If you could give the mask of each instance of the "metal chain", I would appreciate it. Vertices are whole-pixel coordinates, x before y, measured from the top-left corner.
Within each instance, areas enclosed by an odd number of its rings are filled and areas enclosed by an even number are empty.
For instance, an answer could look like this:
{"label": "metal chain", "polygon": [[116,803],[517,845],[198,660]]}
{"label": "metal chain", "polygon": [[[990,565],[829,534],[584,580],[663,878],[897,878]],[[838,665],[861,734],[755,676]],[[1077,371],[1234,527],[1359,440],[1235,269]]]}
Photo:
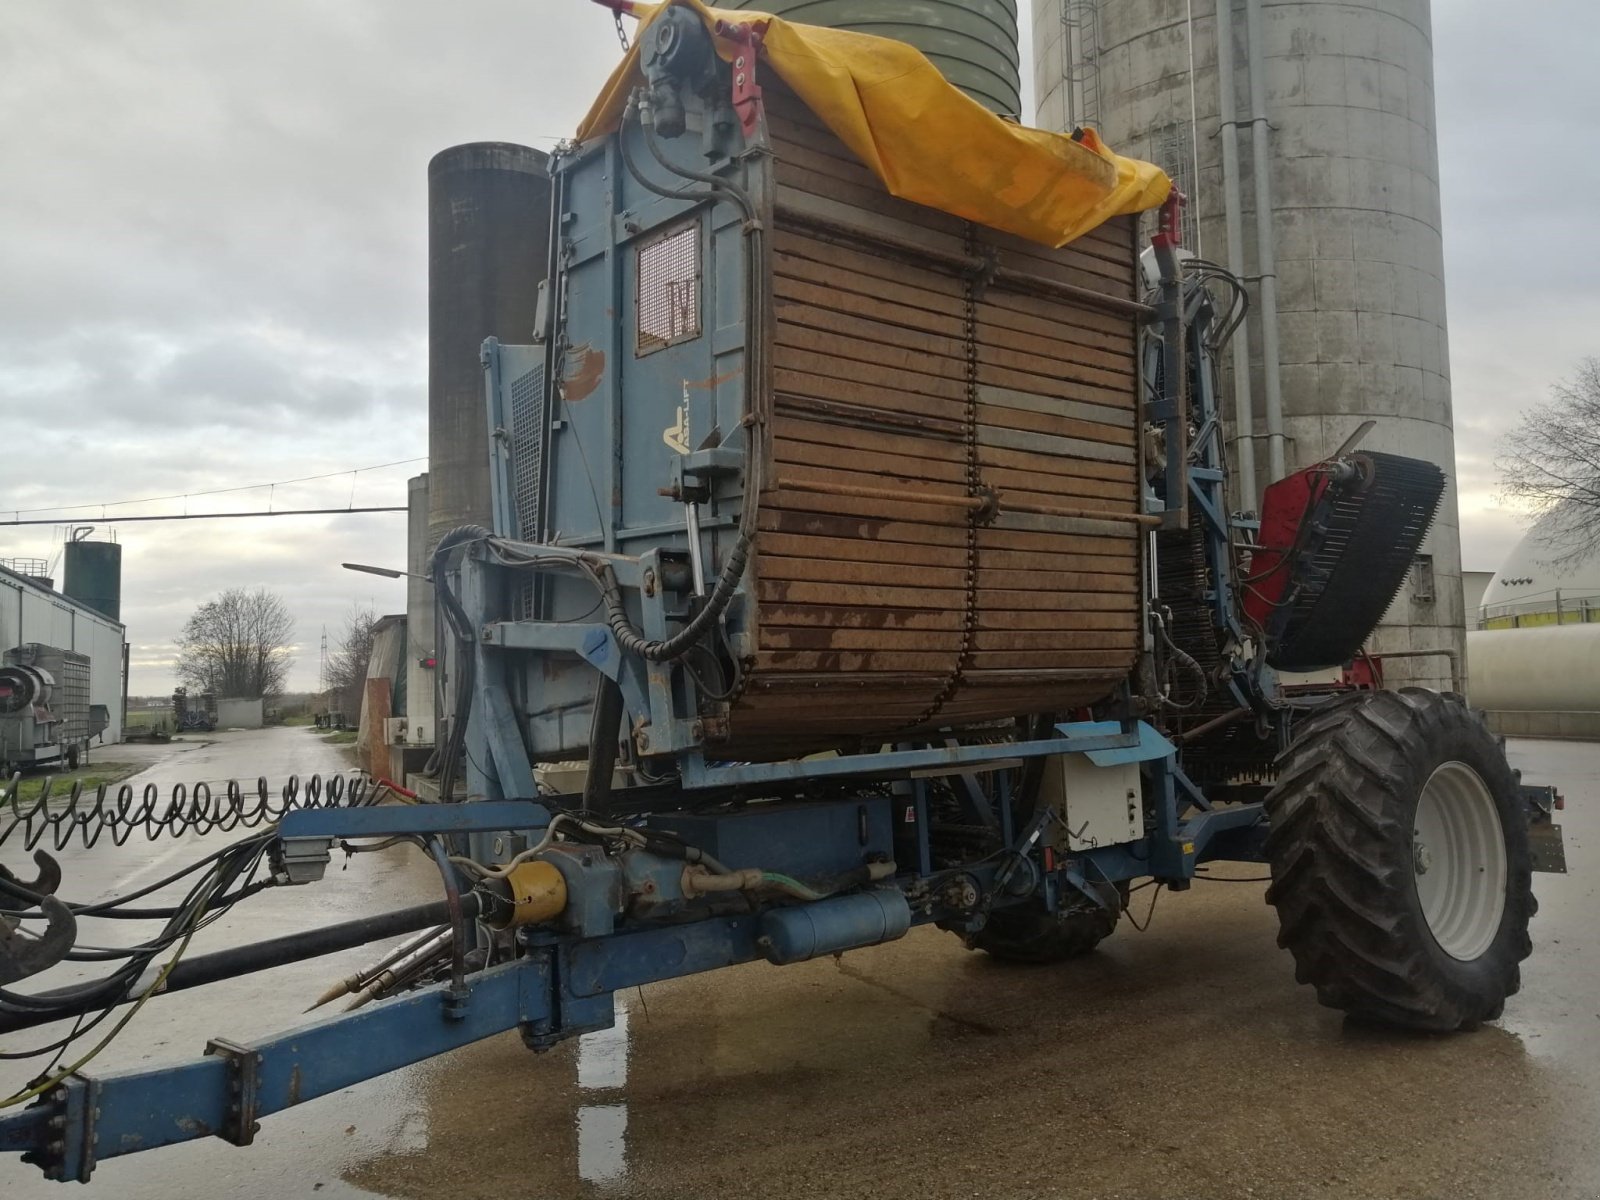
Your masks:
{"label": "metal chain", "polygon": [[[964,442],[967,492],[970,497],[981,497],[984,492],[978,455],[978,379],[979,299],[988,282],[989,270],[967,276],[963,288],[963,332],[965,400]],[[930,705],[908,728],[919,728],[932,721],[959,689],[974,648],[978,614],[978,530],[982,517],[977,509],[967,511],[965,600],[960,645],[955,663]],[[964,250],[969,257],[980,257],[975,225],[967,221],[964,230]]]}
{"label": "metal chain", "polygon": [[615,28],[622,49],[625,55],[629,49],[629,41],[623,23],[622,15],[620,11],[614,11]]}

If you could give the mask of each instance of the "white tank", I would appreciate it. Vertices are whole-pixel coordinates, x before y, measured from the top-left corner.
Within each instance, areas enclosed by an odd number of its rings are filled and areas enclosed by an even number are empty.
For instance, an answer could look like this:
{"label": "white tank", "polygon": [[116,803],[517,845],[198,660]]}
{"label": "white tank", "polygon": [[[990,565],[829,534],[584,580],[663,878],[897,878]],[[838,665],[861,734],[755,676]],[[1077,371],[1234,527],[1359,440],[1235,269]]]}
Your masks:
{"label": "white tank", "polygon": [[1467,635],[1468,696],[1473,706],[1493,711],[1600,712],[1600,624],[1567,624],[1503,630],[1475,630]]}
{"label": "white tank", "polygon": [[[1244,276],[1259,275],[1252,114],[1263,109],[1276,295],[1282,462],[1288,472],[1324,458],[1366,419],[1376,421],[1366,447],[1424,458],[1455,474],[1442,261],[1430,29],[1424,0],[1366,0],[1359,6],[1325,0],[1239,0],[1231,8],[1240,244],[1233,249]],[[1035,80],[1041,126],[1095,125],[1118,151],[1152,159],[1168,170],[1191,199],[1195,218],[1185,237],[1204,258],[1229,261],[1215,0],[1034,0]],[[1464,647],[1457,503],[1454,486],[1448,488],[1416,569],[1370,644],[1374,652]],[[1271,481],[1260,284],[1252,283],[1248,360],[1254,422],[1241,444],[1251,448],[1258,491]],[[1448,677],[1445,659],[1393,660],[1389,678],[1444,687]],[[1258,28],[1260,95],[1251,89],[1246,37],[1253,8]],[[1220,398],[1225,413],[1235,412],[1231,362],[1225,361]]]}

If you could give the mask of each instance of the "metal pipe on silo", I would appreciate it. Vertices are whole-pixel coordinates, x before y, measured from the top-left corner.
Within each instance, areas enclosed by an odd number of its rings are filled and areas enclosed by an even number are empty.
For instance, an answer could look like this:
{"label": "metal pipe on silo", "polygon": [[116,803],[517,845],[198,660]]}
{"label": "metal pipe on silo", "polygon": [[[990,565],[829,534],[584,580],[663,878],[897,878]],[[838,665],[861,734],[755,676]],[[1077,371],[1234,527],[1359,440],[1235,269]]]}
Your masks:
{"label": "metal pipe on silo", "polygon": [[490,500],[483,373],[479,358],[482,341],[491,335],[511,344],[532,341],[539,287],[547,272],[550,190],[546,155],[529,147],[504,142],[462,144],[439,152],[429,163],[429,412],[428,551],[442,535],[460,524],[489,524]]}
{"label": "metal pipe on silo", "polygon": [[[1232,7],[1232,0],[1217,0],[1216,20],[1219,121],[1223,184],[1223,200],[1228,269],[1237,277],[1245,275],[1241,208],[1242,204],[1238,159]],[[1253,399],[1251,385],[1249,332],[1247,324],[1241,323],[1234,333],[1231,344],[1235,423],[1233,464],[1238,484],[1238,504],[1242,510],[1255,509],[1259,496],[1256,484]]]}
{"label": "metal pipe on silo", "polygon": [[[1276,263],[1266,91],[1262,62],[1261,0],[1245,0],[1246,19],[1247,71],[1250,94],[1252,138],[1252,159],[1257,237],[1264,404],[1269,454],[1269,480],[1276,481],[1286,474],[1281,385]],[[1232,0],[1218,0],[1219,9]]]}

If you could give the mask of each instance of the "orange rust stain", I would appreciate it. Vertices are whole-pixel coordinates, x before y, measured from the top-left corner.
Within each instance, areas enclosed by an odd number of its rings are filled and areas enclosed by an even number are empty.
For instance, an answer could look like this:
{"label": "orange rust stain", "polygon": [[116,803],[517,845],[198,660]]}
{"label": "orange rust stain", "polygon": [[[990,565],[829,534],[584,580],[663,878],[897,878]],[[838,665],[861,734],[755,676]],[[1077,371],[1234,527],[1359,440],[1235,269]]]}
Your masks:
{"label": "orange rust stain", "polygon": [[737,377],[741,372],[737,369],[718,375],[703,380],[693,380],[685,381],[685,386],[689,388],[710,390]]}
{"label": "orange rust stain", "polygon": [[570,349],[567,353],[565,369],[562,382],[564,399],[569,402],[582,400],[594,392],[603,377],[606,365],[605,353],[589,343],[583,343]]}

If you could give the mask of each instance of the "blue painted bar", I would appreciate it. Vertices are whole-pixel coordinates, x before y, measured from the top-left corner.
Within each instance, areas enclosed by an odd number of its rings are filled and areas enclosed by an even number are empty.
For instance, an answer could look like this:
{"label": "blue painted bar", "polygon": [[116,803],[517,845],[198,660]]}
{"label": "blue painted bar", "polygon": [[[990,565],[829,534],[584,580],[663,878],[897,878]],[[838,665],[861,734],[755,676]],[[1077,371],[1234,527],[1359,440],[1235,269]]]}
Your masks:
{"label": "blue painted bar", "polygon": [[1056,727],[1064,736],[1053,739],[1011,743],[949,746],[804,760],[712,766],[696,755],[686,756],[682,780],[686,788],[772,783],[827,778],[879,775],[944,768],[954,771],[981,768],[985,763],[1058,754],[1140,748],[1144,741],[1139,728],[1126,732],[1117,721],[1067,723]]}
{"label": "blue painted bar", "polygon": [[530,801],[511,800],[464,804],[425,804],[306,810],[286,813],[279,824],[282,839],[322,838],[385,837],[406,834],[464,833],[535,829],[549,824],[550,814],[543,805]]}
{"label": "blue painted bar", "polygon": [[[460,1047],[527,1022],[548,1020],[552,1010],[551,979],[546,960],[538,955],[474,975],[469,1000],[459,1020],[445,1017],[443,983],[295,1029],[245,1047],[261,1056],[256,1115],[265,1116]],[[63,1101],[91,1086],[95,1091],[91,1159],[83,1159],[84,1139],[67,1134],[62,1167],[66,1179],[86,1178],[95,1161],[214,1135],[226,1128],[229,1097],[229,1065],[220,1057],[203,1057],[187,1063],[121,1072],[93,1079],[75,1075],[50,1098]],[[47,1122],[54,1112],[47,1106],[0,1115],[0,1151],[39,1149],[48,1139]]]}

